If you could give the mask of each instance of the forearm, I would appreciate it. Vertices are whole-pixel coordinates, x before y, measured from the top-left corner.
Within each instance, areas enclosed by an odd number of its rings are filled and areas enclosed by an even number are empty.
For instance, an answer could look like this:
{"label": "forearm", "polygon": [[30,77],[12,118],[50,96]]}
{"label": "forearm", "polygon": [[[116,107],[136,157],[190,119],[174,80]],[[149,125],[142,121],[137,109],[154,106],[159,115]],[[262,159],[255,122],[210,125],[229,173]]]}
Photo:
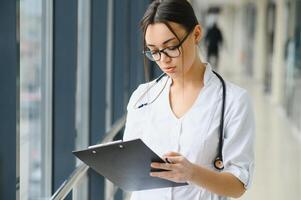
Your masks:
{"label": "forearm", "polygon": [[236,198],[240,197],[245,191],[244,185],[240,180],[230,173],[224,172],[217,172],[198,165],[194,164],[190,162],[180,154],[175,152],[170,152],[164,156],[164,159],[168,159],[169,163],[157,163],[155,162],[151,164],[151,167],[158,169],[162,169],[167,171],[153,172],[149,175],[153,176],[176,182],[189,182],[204,188],[218,195]]}
{"label": "forearm", "polygon": [[226,196],[236,198],[240,197],[245,191],[244,185],[243,184],[240,180],[233,175],[229,173],[225,172],[217,172],[194,164],[193,166],[191,178],[190,182],[197,185],[207,189],[208,190],[212,192],[222,196]]}

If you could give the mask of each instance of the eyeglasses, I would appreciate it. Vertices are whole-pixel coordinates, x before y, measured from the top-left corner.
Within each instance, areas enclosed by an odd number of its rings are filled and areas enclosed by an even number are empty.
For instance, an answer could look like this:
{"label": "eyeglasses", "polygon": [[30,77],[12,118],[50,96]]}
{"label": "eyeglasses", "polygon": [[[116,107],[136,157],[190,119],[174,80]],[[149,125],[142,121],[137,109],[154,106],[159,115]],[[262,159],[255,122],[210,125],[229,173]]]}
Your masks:
{"label": "eyeglasses", "polygon": [[167,47],[160,50],[149,50],[143,51],[143,53],[149,60],[154,61],[159,61],[161,58],[161,53],[163,53],[167,56],[171,58],[175,58],[179,56],[180,56],[181,53],[179,47],[180,49],[180,47],[188,37],[190,33],[189,31],[185,36],[180,42],[178,45],[174,46]]}

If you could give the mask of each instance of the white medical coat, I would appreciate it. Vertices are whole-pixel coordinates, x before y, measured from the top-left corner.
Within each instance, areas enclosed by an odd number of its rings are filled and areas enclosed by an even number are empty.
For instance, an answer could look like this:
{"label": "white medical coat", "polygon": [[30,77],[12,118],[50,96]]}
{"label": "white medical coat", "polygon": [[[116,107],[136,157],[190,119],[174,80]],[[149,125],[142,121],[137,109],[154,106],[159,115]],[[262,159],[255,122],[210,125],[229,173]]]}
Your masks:
{"label": "white medical coat", "polygon": [[[169,92],[172,81],[168,76],[163,78],[137,103],[137,101],[141,96],[154,82],[142,84],[133,92],[127,107],[128,112],[124,136],[124,140],[140,138],[156,153],[161,156],[171,151],[178,152],[188,159],[191,162],[215,170],[213,162],[217,155],[219,138],[219,130],[222,100],[222,86],[220,81],[217,76],[213,73],[209,64],[207,64],[204,76],[204,86],[190,109],[181,118],[177,118],[171,109],[169,101]],[[244,185],[246,189],[250,186],[252,178],[254,166],[254,132],[255,127],[253,113],[249,96],[245,90],[231,83],[226,82],[226,100],[224,126],[224,135],[223,158],[225,167],[223,172],[229,172],[238,178]],[[196,185],[190,184],[186,186],[138,191],[132,193],[131,200],[224,200],[228,197],[222,197]],[[135,103],[139,105],[153,100],[164,86],[167,80],[166,86],[159,97],[151,104],[138,109],[134,108]]]}

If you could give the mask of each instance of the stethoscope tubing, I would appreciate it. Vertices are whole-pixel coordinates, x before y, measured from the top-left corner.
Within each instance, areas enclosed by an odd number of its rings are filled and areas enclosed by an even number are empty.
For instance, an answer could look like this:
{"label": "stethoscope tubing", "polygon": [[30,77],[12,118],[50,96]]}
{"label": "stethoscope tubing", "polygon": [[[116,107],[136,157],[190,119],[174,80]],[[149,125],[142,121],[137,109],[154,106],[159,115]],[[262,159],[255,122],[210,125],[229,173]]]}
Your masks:
{"label": "stethoscope tubing", "polygon": [[[221,113],[219,131],[219,135],[218,152],[216,157],[214,161],[213,162],[214,167],[218,170],[222,170],[224,169],[223,160],[223,154],[222,149],[223,151],[224,135],[224,117],[226,98],[226,85],[224,80],[221,75],[220,75],[216,72],[212,70],[213,73],[217,76],[220,81],[222,85],[222,102]],[[146,91],[143,93],[134,106],[137,104],[140,99],[142,99],[145,94],[155,85],[164,77],[168,75],[165,73],[163,73],[156,79],[154,84]],[[138,106],[137,109],[139,109],[150,104],[156,100],[163,90],[165,88],[167,81],[166,82],[163,88],[157,97],[149,103],[144,103]]]}
{"label": "stethoscope tubing", "polygon": [[217,72],[213,71],[213,72],[219,79],[221,81],[223,93],[222,96],[222,104],[220,122],[219,133],[219,135],[218,154],[214,162],[214,167],[219,170],[220,170],[224,169],[223,160],[223,154],[222,149],[223,151],[224,133],[224,117],[226,98],[226,85],[224,80]]}

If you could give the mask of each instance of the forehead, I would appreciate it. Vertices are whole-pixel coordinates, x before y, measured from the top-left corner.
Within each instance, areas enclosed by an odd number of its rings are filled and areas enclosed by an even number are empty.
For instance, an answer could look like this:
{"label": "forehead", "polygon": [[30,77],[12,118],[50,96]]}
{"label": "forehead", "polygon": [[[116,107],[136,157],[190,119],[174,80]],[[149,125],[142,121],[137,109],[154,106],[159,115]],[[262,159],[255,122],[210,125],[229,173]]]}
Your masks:
{"label": "forehead", "polygon": [[[151,24],[147,27],[145,35],[145,40],[147,44],[161,45],[163,42],[171,38],[176,38],[176,37],[167,26],[163,23],[154,23],[156,24]],[[185,30],[183,29],[181,25],[174,23],[169,23],[169,24],[178,37],[181,37],[182,34],[184,34]]]}

